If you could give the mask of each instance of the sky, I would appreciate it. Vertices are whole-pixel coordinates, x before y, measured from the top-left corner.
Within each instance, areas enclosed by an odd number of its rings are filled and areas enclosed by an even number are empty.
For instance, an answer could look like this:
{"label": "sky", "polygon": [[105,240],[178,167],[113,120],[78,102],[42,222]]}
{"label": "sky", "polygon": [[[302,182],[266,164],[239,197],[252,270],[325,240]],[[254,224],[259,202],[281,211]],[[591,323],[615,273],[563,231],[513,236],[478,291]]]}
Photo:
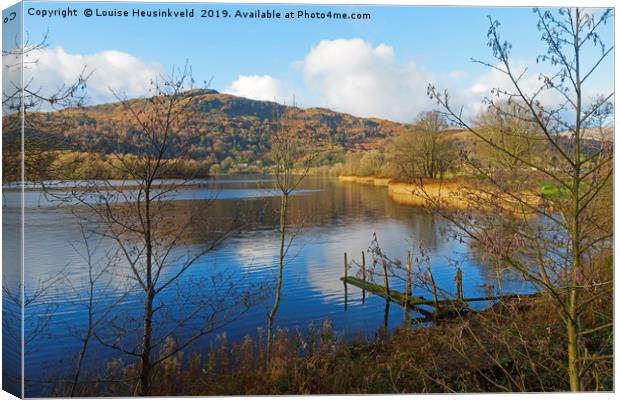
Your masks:
{"label": "sky", "polygon": [[[187,62],[192,68],[195,86],[202,87],[206,81],[211,89],[250,98],[289,104],[293,102],[302,107],[325,107],[363,117],[379,117],[401,122],[411,122],[419,112],[434,108],[434,103],[426,96],[429,82],[441,89],[448,89],[455,103],[461,104],[468,113],[477,113],[481,108],[480,102],[493,86],[506,84],[505,79],[488,67],[472,62],[472,58],[495,63],[487,44],[488,16],[501,21],[501,36],[513,43],[512,57],[516,67],[531,66],[524,80],[527,87],[536,88],[538,71],[548,68],[535,63],[536,56],[546,50],[536,27],[536,17],[531,8],[503,7],[342,6],[284,5],[183,4],[55,2],[24,2],[24,31],[33,43],[48,33],[48,48],[33,56],[38,61],[27,71],[41,88],[55,88],[74,79],[84,67],[93,72],[88,82],[89,105],[112,101],[111,89],[131,97],[145,96],[149,80]],[[274,10],[283,14],[303,10],[310,12],[370,13],[370,20],[207,18],[199,17],[202,10],[227,10],[232,16],[237,11]],[[101,12],[170,9],[174,11],[194,9],[194,18],[121,17],[83,16],[86,8]],[[613,56],[591,80],[591,91],[609,93],[613,88]],[[78,15],[69,17],[32,15],[42,11],[68,8],[77,10]],[[613,20],[602,31],[604,41],[613,45]],[[594,61],[594,53],[587,53],[588,57]]]}

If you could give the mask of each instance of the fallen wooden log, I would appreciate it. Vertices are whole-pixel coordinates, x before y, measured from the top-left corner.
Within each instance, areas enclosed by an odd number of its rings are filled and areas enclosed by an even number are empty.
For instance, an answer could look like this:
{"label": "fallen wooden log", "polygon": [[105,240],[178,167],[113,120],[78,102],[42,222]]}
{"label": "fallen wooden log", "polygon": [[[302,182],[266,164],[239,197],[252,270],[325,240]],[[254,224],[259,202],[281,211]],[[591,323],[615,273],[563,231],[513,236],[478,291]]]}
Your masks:
{"label": "fallen wooden log", "polygon": [[384,286],[357,278],[348,276],[340,278],[345,284],[349,284],[370,292],[401,305],[406,303],[408,307],[428,317],[433,315],[433,312],[421,309],[420,306],[426,306],[444,308],[455,310],[462,310],[468,308],[467,304],[471,302],[490,301],[497,301],[524,298],[538,296],[538,294],[509,294],[497,296],[475,297],[470,298],[441,300],[427,299],[420,297],[410,297],[406,298],[405,294],[392,289],[387,292]]}
{"label": "fallen wooden log", "polygon": [[[385,287],[372,282],[362,280],[358,278],[348,276],[339,279],[346,284],[350,284],[377,295],[386,299],[397,303],[403,305],[405,298],[404,294],[389,288],[389,296],[386,292]],[[423,298],[415,297],[407,298],[408,307],[428,317],[433,316],[432,312],[420,308],[419,305],[429,305]]]}

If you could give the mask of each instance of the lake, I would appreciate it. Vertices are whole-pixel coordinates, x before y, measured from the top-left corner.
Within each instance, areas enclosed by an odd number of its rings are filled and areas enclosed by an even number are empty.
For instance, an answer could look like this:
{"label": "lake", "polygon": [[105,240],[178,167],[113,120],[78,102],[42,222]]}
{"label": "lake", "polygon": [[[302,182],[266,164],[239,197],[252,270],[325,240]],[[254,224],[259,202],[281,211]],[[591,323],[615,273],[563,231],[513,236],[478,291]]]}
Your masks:
{"label": "lake", "polygon": [[[288,252],[282,291],[282,301],[275,322],[276,327],[305,330],[309,324],[320,326],[327,320],[331,321],[334,330],[349,339],[364,337],[372,339],[385,322],[385,299],[366,294],[363,299],[362,290],[349,286],[345,300],[345,287],[339,279],[343,274],[343,255],[346,251],[349,258],[359,261],[376,234],[381,249],[393,259],[404,260],[408,250],[419,256],[420,246],[428,253],[434,277],[439,288],[455,293],[455,266],[460,264],[463,274],[464,295],[469,297],[487,294],[488,288],[497,286],[495,270],[485,265],[471,253],[468,245],[447,235],[449,223],[421,209],[398,205],[389,198],[385,188],[339,181],[332,178],[308,177],[294,195],[290,205],[291,232],[297,233]],[[189,300],[212,296],[215,291],[208,285],[214,275],[233,278],[240,289],[259,289],[264,297],[241,315],[198,340],[186,351],[206,351],[216,335],[225,333],[228,341],[240,340],[247,335],[257,337],[259,329],[266,327],[268,313],[272,303],[278,263],[278,217],[279,197],[270,178],[259,179],[251,176],[228,176],[186,187],[175,194],[170,211],[181,214],[197,210],[205,224],[192,226],[179,245],[179,255],[201,248],[229,226],[237,227],[194,264],[183,276],[178,285],[172,285],[161,295],[168,321],[177,321],[194,303]],[[25,338],[33,337],[26,347],[25,370],[28,396],[42,395],[50,388],[44,382],[53,375],[70,372],[81,344],[78,338],[86,323],[85,299],[88,292],[88,272],[84,240],[72,206],[51,201],[38,190],[29,190],[24,192],[25,282],[27,297],[40,292],[40,296],[25,311]],[[132,293],[120,299],[129,284],[121,261],[118,265],[108,266],[109,270],[96,285],[95,305],[109,313],[100,329],[108,329],[122,318],[128,326],[139,327],[141,297]],[[5,262],[19,248],[20,208],[16,206],[19,192],[5,190],[3,216]],[[94,369],[101,368],[105,360],[119,357],[119,353],[93,340],[86,365]],[[94,258],[99,259],[115,247],[110,240],[90,237]],[[179,329],[179,338],[201,325],[208,316],[206,311],[197,313]],[[387,320],[389,330],[403,323],[403,310],[392,304]],[[514,278],[501,283],[505,292],[527,291],[525,284]],[[4,279],[16,289],[19,276],[4,270]],[[171,323],[162,323],[155,327],[162,336]],[[402,291],[403,283],[396,279],[391,286]],[[48,290],[40,291],[42,283],[53,282]],[[170,265],[168,273],[173,275],[176,266]],[[12,306],[4,300],[3,306],[6,311]],[[429,295],[416,289],[414,295]],[[372,258],[366,253],[367,264]]]}

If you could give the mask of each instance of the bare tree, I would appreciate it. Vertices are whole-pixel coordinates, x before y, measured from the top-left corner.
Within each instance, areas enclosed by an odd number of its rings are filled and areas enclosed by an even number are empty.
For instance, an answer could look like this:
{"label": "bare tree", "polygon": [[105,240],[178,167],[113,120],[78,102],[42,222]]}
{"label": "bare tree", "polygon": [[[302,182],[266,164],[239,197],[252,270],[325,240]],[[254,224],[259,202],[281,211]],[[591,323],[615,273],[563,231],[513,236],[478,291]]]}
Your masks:
{"label": "bare tree", "polygon": [[[49,150],[57,145],[57,140],[49,139],[54,133],[62,132],[62,126],[57,123],[53,124],[34,116],[42,108],[58,108],[82,104],[86,97],[86,84],[90,74],[84,68],[71,84],[44,90],[37,82],[36,77],[30,77],[24,81],[29,72],[38,62],[38,58],[48,45],[48,34],[43,35],[40,41],[33,43],[27,38],[23,40],[22,34],[18,33],[12,46],[2,49],[3,86],[2,99],[3,120],[2,125],[2,175],[3,185],[18,184],[17,189],[23,189],[23,180],[40,181],[46,177],[54,156]],[[13,232],[19,246],[7,246],[3,243],[5,254],[5,261],[2,286],[3,300],[3,331],[11,348],[24,352],[22,345],[33,351],[36,340],[46,334],[54,311],[59,306],[50,300],[64,278],[64,269],[52,276],[41,278],[36,285],[26,286],[21,277],[9,277],[7,273],[19,271],[19,249],[23,241],[21,233]],[[3,208],[7,206],[7,199],[3,188]],[[12,205],[22,207],[21,198]],[[36,315],[31,315],[32,310],[37,310]],[[10,371],[8,364],[4,371]],[[22,318],[24,322],[23,331],[21,324]],[[10,34],[10,28],[5,33]]]}
{"label": "bare tree", "polygon": [[[21,164],[23,156],[24,177],[33,181],[41,181],[53,174],[51,170],[55,155],[51,150],[59,148],[64,138],[62,133],[69,124],[61,119],[49,120],[37,114],[44,109],[55,110],[70,107],[79,107],[87,101],[86,90],[87,82],[92,73],[85,66],[70,84],[62,84],[52,89],[38,84],[36,76],[29,72],[37,67],[40,55],[49,47],[47,32],[38,42],[32,43],[28,39],[23,43],[17,37],[14,47],[2,51],[4,73],[10,74],[23,72],[23,76],[8,81],[3,87],[2,105],[4,114],[3,121],[3,181],[8,182],[20,180],[22,175]],[[22,127],[25,131],[22,138]]]}
{"label": "bare tree", "polygon": [[[157,366],[203,337],[238,316],[250,306],[254,298],[246,291],[237,290],[237,278],[226,271],[207,271],[199,278],[188,278],[186,272],[201,262],[206,254],[231,232],[225,225],[234,226],[234,221],[225,222],[209,220],[208,212],[198,210],[208,206],[213,199],[190,206],[191,210],[181,208],[175,200],[189,180],[163,180],[189,154],[176,143],[181,135],[190,135],[192,131],[191,118],[195,97],[192,91],[186,91],[192,82],[190,71],[187,66],[151,83],[151,98],[131,100],[116,95],[133,126],[129,128],[134,140],[140,147],[136,157],[126,159],[121,152],[112,153],[113,167],[122,170],[122,175],[130,178],[125,181],[82,182],[64,199],[83,207],[75,207],[75,213],[81,220],[99,227],[95,231],[112,242],[124,259],[124,265],[117,264],[118,273],[133,281],[143,304],[141,322],[137,324],[133,316],[116,313],[106,324],[106,329],[93,334],[101,344],[138,360],[139,367],[135,379],[134,394],[151,395],[153,375]],[[200,231],[205,232],[206,244],[194,245],[190,243],[192,235]],[[131,344],[131,330],[139,330],[141,338],[138,343]],[[164,294],[172,291],[178,294],[173,300]],[[193,323],[199,317],[203,322],[197,327]]]}
{"label": "bare tree", "polygon": [[271,148],[270,157],[274,165],[274,174],[276,181],[276,187],[280,194],[279,225],[279,243],[278,276],[274,303],[268,317],[267,346],[266,362],[268,367],[270,363],[273,334],[273,323],[280,304],[285,258],[295,236],[290,234],[287,240],[287,216],[289,212],[289,205],[290,197],[306,177],[318,153],[313,149],[311,137],[294,126],[291,116],[286,114],[276,119],[275,131],[271,138]]}
{"label": "bare tree", "polygon": [[24,347],[27,347],[35,342],[39,338],[46,333],[48,327],[52,316],[58,305],[49,301],[48,296],[53,296],[53,293],[58,290],[61,282],[64,278],[64,269],[50,277],[39,279],[36,287],[32,287],[27,291],[24,290],[23,284],[17,282],[17,287],[12,288],[8,282],[12,281],[3,276],[3,283],[2,292],[4,300],[13,306],[5,309],[5,312],[12,314],[3,321],[4,334],[17,346],[21,346],[21,327],[10,324],[12,318],[22,319],[20,315],[11,315],[18,313],[25,312],[35,309],[39,311],[40,315],[32,318],[25,318],[24,335],[23,339]]}
{"label": "bare tree", "polygon": [[[599,255],[610,249],[613,229],[608,217],[612,209],[611,178],[613,174],[613,146],[611,142],[591,140],[588,132],[607,129],[613,115],[613,92],[591,98],[587,98],[588,86],[592,77],[614,48],[604,45],[599,30],[613,15],[613,9],[590,12],[580,9],[561,9],[556,13],[535,9],[538,19],[538,27],[548,51],[537,59],[553,72],[539,74],[540,87],[533,91],[526,90],[527,70],[516,68],[510,59],[511,43],[501,40],[498,22],[489,18],[488,43],[496,62],[481,62],[507,78],[510,87],[495,88],[486,100],[489,110],[508,120],[518,120],[536,127],[537,133],[531,137],[534,146],[545,151],[546,156],[541,159],[532,158],[501,141],[496,141],[468,121],[450,101],[449,94],[429,85],[429,94],[444,110],[451,122],[466,129],[486,145],[522,167],[507,169],[505,163],[477,159],[466,153],[462,156],[471,173],[484,178],[479,188],[463,191],[463,196],[471,205],[471,210],[463,213],[451,213],[435,209],[458,226],[459,234],[507,267],[517,271],[535,288],[545,293],[557,306],[558,313],[565,325],[566,349],[566,382],[571,391],[583,390],[589,364],[610,362],[613,357],[606,348],[593,349],[586,346],[588,334],[612,329],[611,315],[599,315],[587,321],[582,318],[589,306],[604,299],[610,302],[614,283],[606,263],[601,263]],[[554,106],[540,98],[548,92],[560,99]],[[549,182],[555,191],[544,192],[537,186],[542,182]],[[482,214],[473,212],[482,208],[492,212]],[[436,199],[426,195],[430,204],[436,203]]]}
{"label": "bare tree", "polygon": [[[114,296],[110,288],[112,281],[110,273],[114,265],[118,263],[120,258],[117,249],[111,248],[102,251],[102,238],[95,239],[96,234],[83,225],[79,224],[83,247],[83,252],[74,245],[74,250],[82,256],[87,268],[87,283],[85,293],[70,276],[66,276],[64,288],[74,291],[73,297],[77,300],[71,301],[86,310],[86,324],[83,330],[74,326],[68,325],[68,331],[80,341],[80,349],[75,362],[75,366],[69,383],[68,396],[73,397],[79,393],[79,388],[84,371],[84,363],[91,344],[100,325],[105,322],[118,304],[123,302],[129,294],[130,290],[122,290],[120,296]],[[96,298],[113,298],[103,307],[97,307]]]}

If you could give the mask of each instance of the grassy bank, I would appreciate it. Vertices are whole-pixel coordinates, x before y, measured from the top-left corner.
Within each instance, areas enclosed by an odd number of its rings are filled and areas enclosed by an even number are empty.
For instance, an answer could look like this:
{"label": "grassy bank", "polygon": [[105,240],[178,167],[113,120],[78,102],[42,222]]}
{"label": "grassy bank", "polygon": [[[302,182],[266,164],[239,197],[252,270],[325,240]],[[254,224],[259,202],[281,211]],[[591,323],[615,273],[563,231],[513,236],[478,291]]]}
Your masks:
{"label": "grassy bank", "polygon": [[474,182],[461,178],[452,178],[441,180],[424,180],[422,184],[414,182],[391,181],[388,187],[388,193],[391,199],[399,204],[412,206],[425,207],[429,206],[429,198],[439,203],[442,207],[459,210],[467,209],[470,204],[466,198],[474,192],[480,196],[487,196],[483,192],[475,188]]}
{"label": "grassy bank", "polygon": [[464,197],[466,191],[470,192],[475,189],[473,182],[463,178],[436,179],[436,180],[427,179],[423,181],[423,186],[418,182],[401,181],[390,178],[362,177],[356,176],[339,176],[338,179],[343,182],[352,182],[384,187],[387,188],[389,197],[396,203],[409,206],[426,207],[429,205],[428,198],[436,199],[441,202],[443,207],[455,209],[466,209],[468,204]]}
{"label": "grassy bank", "polygon": [[393,178],[375,177],[365,177],[357,176],[339,175],[338,180],[344,182],[351,182],[367,184],[384,187],[388,187]]}
{"label": "grassy bank", "polygon": [[[376,339],[345,342],[326,321],[321,327],[310,327],[306,332],[281,330],[277,332],[273,348],[273,359],[269,369],[265,368],[265,342],[263,334],[256,340],[249,338],[237,343],[229,343],[224,335],[218,337],[204,357],[198,354],[178,355],[168,360],[157,368],[153,395],[259,395],[367,393],[503,392],[508,391],[568,391],[564,367],[566,340],[562,322],[554,311],[555,303],[548,297],[541,298],[507,302],[475,315],[442,322],[435,326],[415,329],[402,327],[389,336],[379,332]],[[602,360],[594,363],[583,373],[584,390],[613,390],[612,360]],[[82,395],[130,395],[131,384],[102,384],[82,386]],[[106,379],[126,380],[135,374],[136,367],[115,361],[107,364]],[[599,314],[612,315],[611,299],[604,298],[592,305],[584,324],[595,324]],[[612,349],[611,329],[583,339],[591,349]]]}
{"label": "grassy bank", "polygon": [[[364,177],[343,175],[337,178],[341,181],[368,184],[387,188],[389,197],[395,202],[402,205],[421,207],[437,206],[448,209],[457,210],[467,210],[472,208],[480,210],[486,207],[490,208],[495,204],[501,203],[506,208],[513,206],[518,207],[517,202],[513,199],[488,187],[482,182],[473,178],[461,177],[455,177],[440,179],[426,179],[414,182],[381,177]],[[532,191],[526,192],[524,191],[520,198],[534,205],[542,199]]]}

